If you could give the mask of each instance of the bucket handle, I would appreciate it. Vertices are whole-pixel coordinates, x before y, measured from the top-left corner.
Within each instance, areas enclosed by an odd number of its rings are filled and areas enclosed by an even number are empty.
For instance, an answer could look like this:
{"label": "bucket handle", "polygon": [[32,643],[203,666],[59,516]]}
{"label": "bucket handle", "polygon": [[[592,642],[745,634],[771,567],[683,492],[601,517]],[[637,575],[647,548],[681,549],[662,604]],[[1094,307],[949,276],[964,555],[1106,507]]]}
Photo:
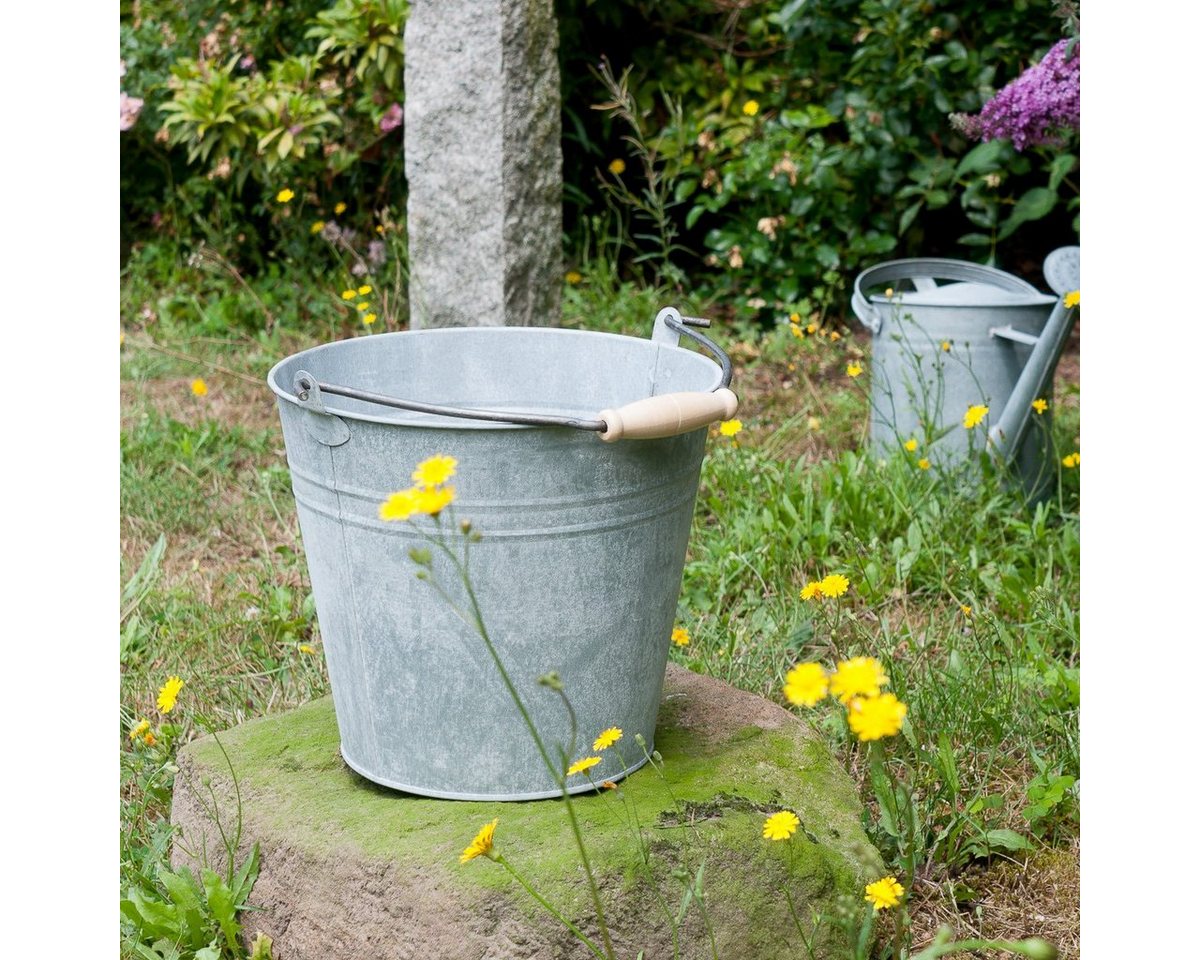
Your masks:
{"label": "bucket handle", "polygon": [[1012,275],[994,268],[959,260],[932,258],[913,258],[885,262],[860,273],[855,281],[851,302],[853,311],[862,324],[875,336],[882,329],[883,317],[866,296],[863,291],[878,284],[910,279],[921,289],[927,278],[937,278],[959,281],[984,283],[1014,292],[1040,294],[1035,287]]}
{"label": "bucket handle", "polygon": [[397,398],[321,381],[306,371],[297,372],[293,381],[296,394],[303,404],[314,395],[330,394],[395,408],[448,417],[533,426],[560,426],[595,432],[606,442],[622,439],[653,439],[679,435],[716,421],[729,419],[737,412],[738,400],[728,387],[732,377],[732,364],[727,354],[709,338],[690,328],[711,326],[711,321],[703,318],[683,317],[672,307],[660,312],[656,323],[694,340],[714,355],[723,370],[720,385],[710,393],[700,391],[671,393],[642,399],[619,408],[602,410],[594,420],[545,414],[531,414],[447,406]]}

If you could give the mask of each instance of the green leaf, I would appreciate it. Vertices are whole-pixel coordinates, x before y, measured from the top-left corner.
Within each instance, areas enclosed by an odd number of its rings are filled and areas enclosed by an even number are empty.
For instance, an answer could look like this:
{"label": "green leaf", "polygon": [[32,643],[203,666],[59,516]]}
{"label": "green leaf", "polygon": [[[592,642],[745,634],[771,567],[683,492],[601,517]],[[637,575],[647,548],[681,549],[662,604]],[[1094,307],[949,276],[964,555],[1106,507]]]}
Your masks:
{"label": "green leaf", "polygon": [[707,211],[701,206],[696,205],[689,210],[685,218],[685,224],[688,229],[691,229],[702,214]]}
{"label": "green leaf", "polygon": [[970,174],[987,172],[991,172],[999,167],[1001,158],[1006,148],[1005,140],[993,140],[977,145],[960,160],[955,173],[956,178],[962,178]]}
{"label": "green leaf", "polygon": [[1006,239],[1023,223],[1040,219],[1052,211],[1058,200],[1056,192],[1045,187],[1035,187],[1026,192],[1016,203],[1011,213],[999,230],[998,240]]}
{"label": "green leaf", "polygon": [[232,892],[221,877],[210,869],[204,869],[203,880],[209,908],[221,929],[231,950],[238,950],[240,927],[236,920],[236,912]]}
{"label": "green leaf", "polygon": [[1010,829],[992,829],[984,832],[983,840],[991,850],[1001,849],[1013,852],[1029,849],[1033,846],[1028,840]]}
{"label": "green leaf", "polygon": [[899,224],[898,231],[902,236],[908,230],[922,209],[923,203],[919,201],[906,209],[902,215]]}
{"label": "green leaf", "polygon": [[1063,154],[1055,157],[1050,166],[1049,189],[1056,192],[1065,177],[1077,167],[1079,161],[1073,154]]}
{"label": "green leaf", "polygon": [[970,233],[959,237],[957,243],[969,246],[990,246],[992,242],[991,236],[979,233]]}

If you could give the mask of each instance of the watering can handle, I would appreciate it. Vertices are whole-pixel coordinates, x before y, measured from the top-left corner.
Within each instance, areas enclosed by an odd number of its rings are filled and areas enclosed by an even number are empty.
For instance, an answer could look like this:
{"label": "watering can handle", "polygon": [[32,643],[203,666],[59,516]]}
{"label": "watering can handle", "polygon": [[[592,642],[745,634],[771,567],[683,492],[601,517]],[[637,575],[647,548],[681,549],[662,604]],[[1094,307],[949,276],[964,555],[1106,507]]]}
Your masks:
{"label": "watering can handle", "polygon": [[859,320],[873,334],[878,334],[882,327],[883,319],[876,307],[870,303],[863,291],[879,284],[909,279],[938,278],[959,281],[984,283],[1014,292],[1040,294],[1035,287],[1012,275],[994,268],[959,260],[932,258],[912,258],[885,262],[860,273],[855,282],[851,300],[852,309]]}

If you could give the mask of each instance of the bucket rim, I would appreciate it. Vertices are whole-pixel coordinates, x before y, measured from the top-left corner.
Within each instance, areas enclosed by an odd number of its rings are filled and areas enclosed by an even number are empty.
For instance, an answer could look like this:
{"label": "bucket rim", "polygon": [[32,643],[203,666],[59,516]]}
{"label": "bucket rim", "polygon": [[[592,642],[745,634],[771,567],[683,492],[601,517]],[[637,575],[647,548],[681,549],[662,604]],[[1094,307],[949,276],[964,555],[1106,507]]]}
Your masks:
{"label": "bucket rim", "polygon": [[[702,353],[660,340],[622,334],[548,326],[463,326],[398,331],[371,335],[370,339],[425,336],[430,337],[444,336],[507,335],[565,336],[586,339],[615,339],[685,354],[697,358],[709,366],[714,376],[711,385],[704,388],[711,391],[721,385],[722,373],[720,365]],[[338,407],[336,395],[326,394],[325,413],[357,421],[426,429],[490,430],[528,430],[549,429],[545,426],[443,417],[415,419],[401,410],[392,410],[392,416],[368,414]],[[319,344],[283,358],[272,366],[266,377],[267,384],[278,399],[302,408],[300,400],[290,389],[279,382],[279,373],[284,366],[304,357],[312,357],[345,344],[356,343],[367,338],[353,337]]]}

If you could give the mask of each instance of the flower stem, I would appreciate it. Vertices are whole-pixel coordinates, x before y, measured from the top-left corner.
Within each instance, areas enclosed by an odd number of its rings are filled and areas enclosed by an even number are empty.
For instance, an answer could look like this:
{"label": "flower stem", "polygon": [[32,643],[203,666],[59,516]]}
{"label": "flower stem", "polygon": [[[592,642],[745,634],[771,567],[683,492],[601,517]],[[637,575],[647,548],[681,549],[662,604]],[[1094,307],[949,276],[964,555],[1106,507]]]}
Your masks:
{"label": "flower stem", "polygon": [[574,924],[537,892],[529,884],[501,854],[494,854],[493,859],[502,866],[516,879],[529,895],[535,899],[540,905],[562,923],[582,942],[591,950],[594,955],[603,959],[604,955],[596,945]]}

